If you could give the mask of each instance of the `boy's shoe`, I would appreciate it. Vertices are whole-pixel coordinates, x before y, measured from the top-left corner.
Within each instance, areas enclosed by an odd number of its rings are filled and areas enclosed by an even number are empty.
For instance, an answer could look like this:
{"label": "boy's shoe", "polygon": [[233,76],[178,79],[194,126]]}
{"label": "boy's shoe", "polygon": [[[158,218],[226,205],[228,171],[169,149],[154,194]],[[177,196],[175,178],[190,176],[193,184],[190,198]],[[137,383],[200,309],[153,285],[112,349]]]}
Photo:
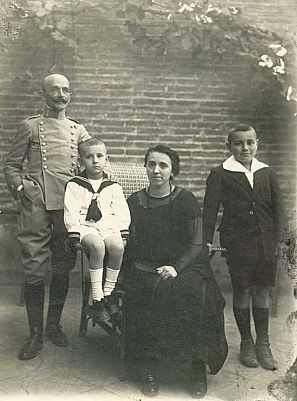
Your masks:
{"label": "boy's shoe", "polygon": [[121,310],[118,304],[118,301],[117,303],[112,295],[107,295],[109,296],[105,296],[104,299],[105,306],[110,315],[120,314]]}
{"label": "boy's shoe", "polygon": [[21,360],[28,360],[34,358],[42,348],[42,344],[43,342],[42,337],[42,333],[39,332],[37,327],[33,327],[30,336],[20,351],[18,357]]}
{"label": "boy's shoe", "polygon": [[246,339],[241,341],[240,348],[240,360],[243,365],[247,367],[253,368],[258,366],[257,358],[256,356],[254,342],[252,338],[248,339]]}
{"label": "boy's shoe", "polygon": [[94,300],[93,303],[92,312],[92,316],[96,322],[106,322],[110,320],[110,315],[108,311],[105,307],[105,303],[103,298],[102,300],[98,301]]}
{"label": "boy's shoe", "polygon": [[268,336],[264,336],[266,337],[257,338],[255,348],[257,359],[259,363],[264,369],[271,370],[277,370],[277,363],[272,354],[271,350]]}

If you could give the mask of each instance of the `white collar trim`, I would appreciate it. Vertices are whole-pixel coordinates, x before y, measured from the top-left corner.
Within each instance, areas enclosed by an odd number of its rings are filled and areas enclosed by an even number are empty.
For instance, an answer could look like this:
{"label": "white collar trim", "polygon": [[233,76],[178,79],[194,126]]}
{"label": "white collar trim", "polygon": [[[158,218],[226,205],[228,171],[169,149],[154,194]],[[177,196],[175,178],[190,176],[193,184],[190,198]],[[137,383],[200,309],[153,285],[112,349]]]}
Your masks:
{"label": "white collar trim", "polygon": [[268,165],[262,162],[261,162],[255,158],[252,159],[251,167],[251,171],[247,170],[240,162],[236,160],[234,156],[232,154],[223,164],[223,168],[226,170],[230,171],[248,173],[252,174],[261,169],[269,167]]}

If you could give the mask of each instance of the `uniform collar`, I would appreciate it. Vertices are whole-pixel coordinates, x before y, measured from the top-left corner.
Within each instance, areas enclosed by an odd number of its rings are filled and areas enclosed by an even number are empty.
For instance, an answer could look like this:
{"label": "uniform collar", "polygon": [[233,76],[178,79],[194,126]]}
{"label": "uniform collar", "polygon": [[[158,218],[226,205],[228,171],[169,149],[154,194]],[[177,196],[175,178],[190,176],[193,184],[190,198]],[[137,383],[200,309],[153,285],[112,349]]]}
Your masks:
{"label": "uniform collar", "polygon": [[226,170],[236,172],[240,172],[253,174],[257,171],[261,169],[269,167],[268,165],[262,162],[261,162],[255,158],[252,159],[251,167],[251,171],[247,170],[240,162],[236,160],[234,156],[232,154],[223,164],[223,168]]}
{"label": "uniform collar", "polygon": [[49,108],[46,104],[44,108],[43,116],[47,118],[52,118],[60,120],[62,120],[66,119],[65,110],[57,111],[50,108]]}

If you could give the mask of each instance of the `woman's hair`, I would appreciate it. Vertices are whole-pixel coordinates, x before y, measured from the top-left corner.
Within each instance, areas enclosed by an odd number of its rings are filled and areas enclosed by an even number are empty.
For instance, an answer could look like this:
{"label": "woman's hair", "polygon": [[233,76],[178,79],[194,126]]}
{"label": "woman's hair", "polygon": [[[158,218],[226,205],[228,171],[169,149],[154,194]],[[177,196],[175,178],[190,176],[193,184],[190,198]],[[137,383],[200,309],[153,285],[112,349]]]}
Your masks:
{"label": "woman's hair", "polygon": [[255,129],[250,125],[246,124],[239,124],[237,125],[231,129],[230,130],[228,134],[228,143],[230,144],[232,141],[233,137],[236,132],[240,132],[253,131],[255,132],[257,138],[257,133]]}
{"label": "woman's hair", "polygon": [[162,144],[158,144],[158,145],[148,148],[148,149],[145,154],[144,163],[145,168],[147,164],[147,160],[150,154],[150,153],[154,152],[163,153],[167,155],[170,158],[172,166],[172,172],[173,176],[177,176],[179,174],[180,170],[180,161],[179,154],[175,151],[167,146]]}

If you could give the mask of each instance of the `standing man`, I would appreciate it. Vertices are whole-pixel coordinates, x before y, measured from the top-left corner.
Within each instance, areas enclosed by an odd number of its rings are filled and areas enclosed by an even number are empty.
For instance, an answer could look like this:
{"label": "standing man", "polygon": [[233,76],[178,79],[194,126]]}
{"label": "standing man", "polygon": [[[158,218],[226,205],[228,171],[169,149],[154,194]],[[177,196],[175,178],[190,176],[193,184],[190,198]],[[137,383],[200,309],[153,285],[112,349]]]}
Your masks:
{"label": "standing man", "polygon": [[5,162],[4,171],[9,189],[19,202],[20,208],[20,222],[18,237],[22,250],[22,260],[25,276],[25,301],[30,333],[29,339],[25,343],[19,354],[19,359],[24,360],[34,358],[42,347],[43,335],[44,281],[50,262],[52,267],[52,274],[49,292],[49,305],[46,324],[46,335],[56,346],[68,346],[68,340],[59,323],[69,286],[69,272],[74,268],[76,257],[75,250],[65,251],[64,244],[67,237],[67,232],[64,226],[63,211],[64,193],[66,182],[75,175],[78,161],[78,145],[90,137],[83,125],[76,121],[65,116],[65,110],[70,100],[69,81],[65,76],[58,74],[51,74],[43,80],[41,95],[44,99],[45,107],[43,115],[32,116],[21,122],[11,149]]}

